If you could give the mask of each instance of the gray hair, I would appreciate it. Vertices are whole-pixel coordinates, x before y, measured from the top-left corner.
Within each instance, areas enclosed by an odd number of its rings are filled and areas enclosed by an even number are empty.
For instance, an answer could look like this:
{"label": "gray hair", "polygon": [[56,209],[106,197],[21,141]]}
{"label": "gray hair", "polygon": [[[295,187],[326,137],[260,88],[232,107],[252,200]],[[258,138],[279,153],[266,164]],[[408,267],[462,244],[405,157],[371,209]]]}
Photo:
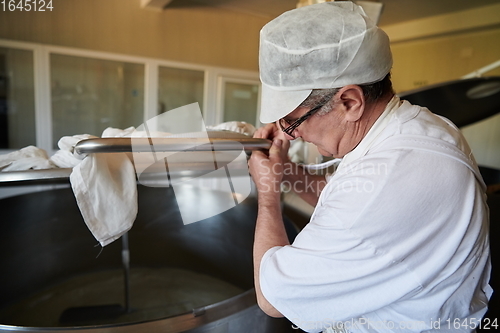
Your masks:
{"label": "gray hair", "polygon": [[[324,105],[318,112],[319,115],[323,115],[328,113],[334,108],[334,103],[327,103],[341,88],[331,88],[329,89],[314,89],[311,93],[300,105],[302,107],[312,108],[323,103]],[[391,76],[389,72],[382,80],[371,84],[363,85],[358,86],[362,88],[364,97],[367,102],[372,102],[387,94],[394,94],[394,91],[392,87]]]}
{"label": "gray hair", "polygon": [[300,104],[300,107],[306,107],[311,109],[317,105],[324,104],[324,106],[318,111],[318,115],[323,115],[329,113],[333,108],[333,103],[328,103],[333,97],[341,88],[331,88],[329,89],[316,89],[312,90],[311,94]]}

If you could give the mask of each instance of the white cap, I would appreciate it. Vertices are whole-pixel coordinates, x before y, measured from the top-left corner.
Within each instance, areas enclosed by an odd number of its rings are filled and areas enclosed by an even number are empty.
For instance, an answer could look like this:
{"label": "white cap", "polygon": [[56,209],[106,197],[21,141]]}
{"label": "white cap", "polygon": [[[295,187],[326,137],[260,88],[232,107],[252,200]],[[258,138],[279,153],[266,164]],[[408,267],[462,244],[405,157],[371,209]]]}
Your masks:
{"label": "white cap", "polygon": [[260,33],[260,47],[259,56],[260,76],[262,83],[261,109],[260,122],[269,123],[284,117],[300,105],[309,95],[313,89],[339,88],[349,84],[368,84],[382,80],[390,71],[392,64],[392,58],[388,36],[369,19],[361,7],[349,1],[327,2],[298,8],[284,13],[264,26]]}

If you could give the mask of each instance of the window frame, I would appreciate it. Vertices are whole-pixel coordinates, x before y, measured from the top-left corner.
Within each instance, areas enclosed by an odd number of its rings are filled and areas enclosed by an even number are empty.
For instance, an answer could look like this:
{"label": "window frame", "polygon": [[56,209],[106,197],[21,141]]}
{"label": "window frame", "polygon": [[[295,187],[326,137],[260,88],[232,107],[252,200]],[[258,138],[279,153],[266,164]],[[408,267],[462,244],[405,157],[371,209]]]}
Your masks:
{"label": "window frame", "polygon": [[260,120],[261,89],[262,91],[261,86],[259,78],[255,79],[236,77],[224,75],[220,75],[218,78],[217,97],[217,108],[216,106],[217,114],[216,123],[221,123],[224,118],[224,110],[225,92],[225,83],[232,83],[253,85],[257,85],[258,87],[257,108],[256,113],[256,117],[252,125],[257,127],[260,123],[259,118]]}

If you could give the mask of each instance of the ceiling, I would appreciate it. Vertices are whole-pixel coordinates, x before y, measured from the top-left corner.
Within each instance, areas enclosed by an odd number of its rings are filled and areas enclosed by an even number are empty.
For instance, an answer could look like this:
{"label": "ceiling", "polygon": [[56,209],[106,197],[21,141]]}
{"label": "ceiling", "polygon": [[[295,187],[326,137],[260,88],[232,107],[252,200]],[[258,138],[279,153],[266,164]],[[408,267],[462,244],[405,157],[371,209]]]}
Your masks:
{"label": "ceiling", "polygon": [[[389,25],[406,21],[464,10],[500,3],[500,0],[378,0],[384,4],[384,8],[379,23],[380,26]],[[236,11],[264,17],[271,19],[288,10],[295,8],[298,0],[172,0],[168,7],[187,7],[214,6]]]}

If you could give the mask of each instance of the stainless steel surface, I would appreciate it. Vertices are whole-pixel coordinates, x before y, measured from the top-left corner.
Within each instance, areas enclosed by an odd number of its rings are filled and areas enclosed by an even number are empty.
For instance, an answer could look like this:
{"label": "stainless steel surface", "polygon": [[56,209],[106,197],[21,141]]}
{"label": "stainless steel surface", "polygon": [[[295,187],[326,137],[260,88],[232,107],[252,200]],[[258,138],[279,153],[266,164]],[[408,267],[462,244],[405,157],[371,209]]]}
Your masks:
{"label": "stainless steel surface", "polygon": [[490,229],[489,237],[490,241],[490,247],[492,270],[489,283],[494,291],[488,303],[488,310],[484,317],[482,327],[476,331],[477,333],[486,332],[491,332],[497,328],[498,321],[500,317],[500,293],[498,292],[500,289],[500,243],[498,239],[500,235],[500,190],[495,193],[490,193],[487,198],[487,202],[490,210],[490,221],[489,225]]}
{"label": "stainless steel surface", "polygon": [[[105,304],[78,306],[73,306],[65,309],[59,318],[59,324],[63,324],[63,326],[82,325],[94,324],[101,321],[110,323],[117,319],[120,323],[120,319],[131,312],[130,303],[130,255],[128,241],[128,234],[127,232],[121,236],[122,249],[121,254],[122,260],[123,276],[119,276],[123,281],[123,306],[120,304]],[[99,288],[95,286],[104,280],[103,275],[89,279],[88,274],[84,279],[93,283],[90,288],[90,292],[105,293],[107,288]],[[71,285],[74,289],[79,288],[82,294],[89,293],[89,288],[80,282],[80,286],[73,280]],[[52,296],[62,291],[57,287],[46,293]],[[40,312],[40,309],[32,309],[31,311]],[[114,272],[110,274],[113,279],[114,275]],[[54,303],[60,303],[60,299]]]}
{"label": "stainless steel surface", "polygon": [[106,138],[98,138],[96,139],[89,139],[80,141],[75,147],[75,151],[79,154],[92,153],[134,152],[169,152],[192,151],[240,151],[242,147],[247,151],[262,149],[269,149],[272,141],[264,139],[244,138],[239,139],[233,138],[210,138],[210,143],[207,143],[207,139],[201,138]]}
{"label": "stainless steel surface", "polygon": [[56,169],[34,170],[20,171],[0,172],[0,186],[29,185],[58,184],[69,183],[69,177],[71,173],[72,169],[70,168],[54,168]]}
{"label": "stainless steel surface", "polygon": [[[234,208],[214,217],[195,223],[183,225],[176,201],[193,202],[193,209],[204,209],[227,199],[227,194],[185,187],[174,194],[172,188],[150,188],[139,186],[139,214],[129,235],[131,271],[143,267],[160,267],[180,269],[206,275],[246,291],[236,296],[216,303],[198,306],[187,313],[180,313],[172,317],[148,319],[125,324],[116,324],[79,327],[79,331],[102,333],[107,332],[266,332],[292,332],[289,321],[269,318],[257,308],[253,287],[252,248],[256,214],[256,198],[249,198]],[[0,200],[1,221],[0,264],[0,332],[71,332],[76,327],[59,327],[55,328],[39,326],[27,327],[11,321],[5,315],[11,307],[39,292],[60,284],[69,279],[87,274],[121,268],[121,247],[119,242],[112,243],[97,257],[100,250],[81,217],[70,189],[61,189],[23,195]],[[296,233],[295,229],[288,221],[286,225],[292,239]],[[131,288],[131,308],[134,309],[134,288]],[[122,302],[122,298],[108,301],[109,303]],[[122,283],[115,286],[122,291]],[[193,201],[193,196],[201,200]],[[47,300],[42,297],[39,301]]]}
{"label": "stainless steel surface", "polygon": [[407,100],[414,104],[426,107],[432,112],[443,116],[449,119],[459,127],[465,126],[492,116],[500,112],[500,77],[483,77],[477,78],[459,80],[441,83],[406,92],[400,93],[399,96],[403,99]]}
{"label": "stainless steel surface", "polygon": [[[175,179],[179,182],[185,180],[203,176],[209,172],[214,171],[214,157],[211,152],[209,157],[213,160],[208,160],[206,155],[201,155],[200,162],[184,162],[175,164],[177,169],[172,171],[172,166],[167,172],[165,166],[166,162],[156,163],[148,167],[141,175],[141,184],[149,184],[157,183],[164,187],[169,186],[168,176]],[[42,185],[65,184],[70,184],[69,177],[73,169],[69,168],[61,169],[31,170],[22,171],[0,172],[0,187],[17,186]],[[219,168],[224,167],[231,162],[231,174],[234,176],[248,176],[248,168],[247,164],[240,161],[235,162],[230,158],[235,156],[224,156],[217,159],[217,165]],[[222,175],[217,174],[212,176],[214,178],[222,177]],[[169,163],[170,167],[175,163]],[[206,161],[202,161],[204,157]],[[201,152],[196,154],[203,154]]]}
{"label": "stainless steel surface", "polygon": [[122,237],[122,262],[124,277],[124,295],[125,311],[130,311],[130,254],[128,238],[128,233],[125,233]]}
{"label": "stainless steel surface", "polygon": [[[165,166],[165,161],[151,165],[141,174],[141,182],[146,183],[159,183],[166,187],[169,185],[167,174],[170,178],[174,178],[179,182],[184,180],[206,175],[209,172],[214,171],[214,155],[210,152],[208,157],[205,152],[199,152],[200,156],[200,162],[187,162],[169,163],[170,167],[167,172]],[[65,184],[69,184],[69,179],[72,169],[70,168],[62,168],[60,169],[32,170],[20,171],[0,172],[0,187],[17,186]],[[232,176],[243,176],[248,175],[248,168],[247,164],[240,161],[234,162],[233,160],[236,155],[216,156],[217,166],[220,168],[225,166],[231,162]],[[217,178],[218,174],[212,177]],[[171,167],[175,164],[176,168]]]}

